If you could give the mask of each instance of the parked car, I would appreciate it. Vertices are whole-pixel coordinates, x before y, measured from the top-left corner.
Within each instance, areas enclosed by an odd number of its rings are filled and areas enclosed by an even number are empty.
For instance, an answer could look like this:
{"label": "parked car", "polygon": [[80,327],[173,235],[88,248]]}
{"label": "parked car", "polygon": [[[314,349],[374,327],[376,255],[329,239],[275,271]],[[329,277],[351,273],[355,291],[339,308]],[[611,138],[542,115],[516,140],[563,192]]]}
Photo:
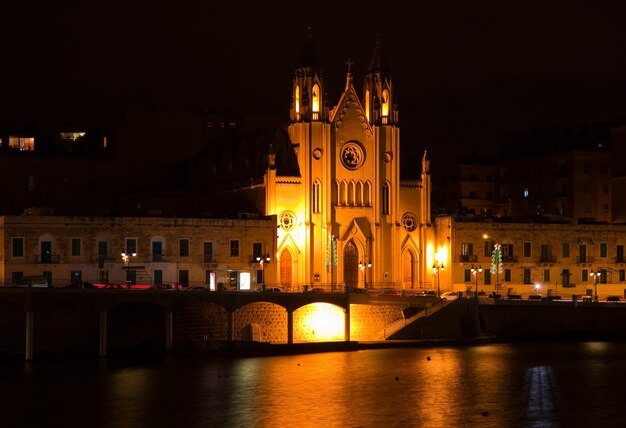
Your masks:
{"label": "parked car", "polygon": [[323,288],[319,287],[318,287],[307,290],[310,293],[323,293],[325,292]]}
{"label": "parked car", "polygon": [[620,296],[616,295],[609,295],[611,296],[607,296],[606,300],[607,302],[609,301],[613,302],[622,300],[621,299]]}
{"label": "parked car", "polygon": [[454,300],[458,298],[458,293],[456,292],[449,291],[441,294],[441,298],[444,300],[450,300],[448,301]]}
{"label": "parked car", "polygon": [[283,292],[284,290],[282,288],[278,287],[266,287],[265,290],[265,292]]}
{"label": "parked car", "polygon": [[42,276],[26,276],[16,280],[10,287],[18,287],[39,288],[45,288],[49,286],[47,277]]}
{"label": "parked car", "polygon": [[433,297],[437,297],[437,292],[434,290],[423,290],[417,295],[422,296]]}

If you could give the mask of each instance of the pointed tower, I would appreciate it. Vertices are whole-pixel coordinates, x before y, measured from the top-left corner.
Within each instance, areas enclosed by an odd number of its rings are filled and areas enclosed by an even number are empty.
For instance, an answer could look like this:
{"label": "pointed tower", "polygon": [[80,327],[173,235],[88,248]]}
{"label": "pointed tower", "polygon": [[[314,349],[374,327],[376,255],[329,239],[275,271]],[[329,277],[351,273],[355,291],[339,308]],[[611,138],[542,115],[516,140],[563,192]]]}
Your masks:
{"label": "pointed tower", "polygon": [[375,125],[390,125],[397,123],[397,111],[396,111],[392,81],[389,67],[386,60],[383,50],[381,36],[377,35],[376,45],[365,76],[363,96],[363,106],[369,123]]}
{"label": "pointed tower", "polygon": [[302,56],[294,73],[293,83],[292,102],[290,116],[292,122],[299,122],[304,121],[308,122],[325,120],[327,115],[324,111],[324,95],[323,74],[318,62],[316,51],[314,46],[311,28],[307,28],[307,34]]}

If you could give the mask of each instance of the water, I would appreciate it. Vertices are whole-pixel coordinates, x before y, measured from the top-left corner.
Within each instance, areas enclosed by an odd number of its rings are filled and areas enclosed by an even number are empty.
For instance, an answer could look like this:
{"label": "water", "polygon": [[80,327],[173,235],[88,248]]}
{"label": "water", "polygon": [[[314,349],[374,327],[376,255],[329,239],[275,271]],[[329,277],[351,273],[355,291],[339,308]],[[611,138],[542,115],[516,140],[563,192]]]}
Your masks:
{"label": "water", "polygon": [[78,427],[472,427],[626,427],[624,403],[626,384],[626,342],[553,343],[497,344],[471,347],[413,348],[387,349],[286,356],[231,359],[194,356],[165,357],[151,362],[115,359],[0,364],[0,398],[3,426]]}

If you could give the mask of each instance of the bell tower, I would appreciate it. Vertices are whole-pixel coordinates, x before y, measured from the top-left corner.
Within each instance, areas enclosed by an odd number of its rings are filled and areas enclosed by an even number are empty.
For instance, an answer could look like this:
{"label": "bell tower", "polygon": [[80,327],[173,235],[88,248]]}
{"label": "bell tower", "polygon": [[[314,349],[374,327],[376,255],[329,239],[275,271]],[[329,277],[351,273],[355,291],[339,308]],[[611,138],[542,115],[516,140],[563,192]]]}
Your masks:
{"label": "bell tower", "polygon": [[307,28],[307,34],[302,56],[295,70],[293,79],[292,100],[290,115],[292,123],[297,122],[306,122],[323,121],[327,119],[327,112],[325,112],[323,74],[318,62],[316,51],[314,46],[311,28]]}
{"label": "bell tower", "polygon": [[366,73],[364,81],[363,100],[363,106],[368,120],[371,125],[391,125],[397,123],[397,114],[395,104],[393,88],[390,70],[383,52],[381,35],[377,35],[376,45]]}

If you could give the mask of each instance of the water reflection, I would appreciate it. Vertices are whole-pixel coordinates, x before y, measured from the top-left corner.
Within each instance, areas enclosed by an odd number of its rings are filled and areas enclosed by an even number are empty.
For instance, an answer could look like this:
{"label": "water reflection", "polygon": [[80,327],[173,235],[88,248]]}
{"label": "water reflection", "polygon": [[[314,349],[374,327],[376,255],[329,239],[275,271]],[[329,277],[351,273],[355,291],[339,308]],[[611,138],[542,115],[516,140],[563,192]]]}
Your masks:
{"label": "water reflection", "polygon": [[540,343],[536,344],[505,344],[466,348],[394,349],[241,359],[213,359],[205,357],[174,357],[148,363],[123,361],[38,363],[22,365],[0,365],[0,397],[3,403],[13,403],[3,410],[9,426],[154,427],[165,426],[198,427],[221,426],[232,427],[368,427],[391,426],[414,427],[525,427],[624,426],[621,406],[622,386],[626,380],[626,344]]}

